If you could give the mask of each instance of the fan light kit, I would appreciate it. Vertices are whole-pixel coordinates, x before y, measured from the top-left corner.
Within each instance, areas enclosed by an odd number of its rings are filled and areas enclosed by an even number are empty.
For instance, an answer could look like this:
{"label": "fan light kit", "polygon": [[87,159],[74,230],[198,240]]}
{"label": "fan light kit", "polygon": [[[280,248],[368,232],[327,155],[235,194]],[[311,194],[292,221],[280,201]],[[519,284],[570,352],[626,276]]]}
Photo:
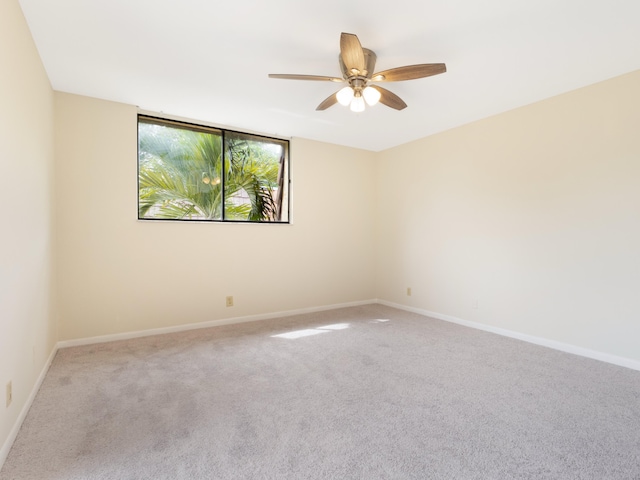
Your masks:
{"label": "fan light kit", "polygon": [[338,103],[344,106],[350,106],[351,111],[360,112],[365,111],[365,104],[372,106],[379,102],[396,110],[401,110],[407,107],[406,103],[395,94],[373,83],[401,81],[422,78],[446,72],[446,67],[445,63],[411,65],[373,73],[377,56],[373,51],[362,47],[356,35],[342,32],[340,42],[339,64],[344,78],[313,75],[281,74],[270,74],[269,78],[321,81],[330,81],[338,83],[347,82],[347,85],[320,103],[315,110],[324,110]]}

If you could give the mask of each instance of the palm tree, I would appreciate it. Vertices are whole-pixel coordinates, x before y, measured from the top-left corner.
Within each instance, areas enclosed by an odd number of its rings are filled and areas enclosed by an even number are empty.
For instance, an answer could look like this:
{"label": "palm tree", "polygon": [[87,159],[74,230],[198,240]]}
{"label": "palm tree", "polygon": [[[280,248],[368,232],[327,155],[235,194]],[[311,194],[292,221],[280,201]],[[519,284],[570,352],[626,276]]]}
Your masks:
{"label": "palm tree", "polygon": [[219,220],[223,219],[258,221],[279,221],[281,217],[277,194],[281,157],[262,142],[253,139],[248,135],[228,133],[225,139],[226,153],[222,170],[223,143],[221,134],[172,127],[139,121],[139,218]]}

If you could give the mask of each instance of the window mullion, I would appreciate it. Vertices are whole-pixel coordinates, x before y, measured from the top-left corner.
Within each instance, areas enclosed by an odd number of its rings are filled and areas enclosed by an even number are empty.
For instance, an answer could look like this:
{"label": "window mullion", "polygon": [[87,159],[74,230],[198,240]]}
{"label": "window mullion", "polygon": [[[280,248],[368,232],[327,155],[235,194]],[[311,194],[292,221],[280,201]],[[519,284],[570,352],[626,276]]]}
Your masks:
{"label": "window mullion", "polygon": [[221,220],[224,221],[226,220],[226,154],[227,150],[225,130],[222,130],[222,154],[221,177],[221,193],[222,191],[221,200]]}

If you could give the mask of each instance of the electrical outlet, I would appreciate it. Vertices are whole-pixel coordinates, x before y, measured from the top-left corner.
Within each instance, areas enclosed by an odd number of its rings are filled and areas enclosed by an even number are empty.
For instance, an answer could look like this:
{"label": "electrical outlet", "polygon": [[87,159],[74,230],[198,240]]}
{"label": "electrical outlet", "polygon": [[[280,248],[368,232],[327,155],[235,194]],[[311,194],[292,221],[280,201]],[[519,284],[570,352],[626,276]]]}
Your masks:
{"label": "electrical outlet", "polygon": [[226,306],[228,307],[232,307],[234,305],[233,296],[227,296],[226,299]]}
{"label": "electrical outlet", "polygon": [[412,294],[411,288],[409,287],[408,287],[406,292],[407,296],[411,296]]}
{"label": "electrical outlet", "polygon": [[472,308],[474,309],[478,309],[478,298],[473,298],[472,301]]}
{"label": "electrical outlet", "polygon": [[9,381],[6,386],[6,407],[9,407],[12,401],[12,383],[13,382]]}

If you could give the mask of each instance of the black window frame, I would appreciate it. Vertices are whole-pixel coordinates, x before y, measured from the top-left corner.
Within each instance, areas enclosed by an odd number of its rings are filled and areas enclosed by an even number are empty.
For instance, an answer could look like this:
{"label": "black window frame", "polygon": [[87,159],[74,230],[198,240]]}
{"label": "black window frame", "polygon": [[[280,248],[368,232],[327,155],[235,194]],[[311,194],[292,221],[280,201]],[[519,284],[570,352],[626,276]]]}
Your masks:
{"label": "black window frame", "polygon": [[[170,118],[143,113],[138,113],[136,122],[137,154],[137,219],[141,221],[216,223],[225,223],[275,225],[286,225],[291,224],[291,164],[290,141],[286,139],[259,134],[240,130],[236,130]],[[217,219],[195,218],[159,218],[140,216],[140,123],[141,119],[147,119],[147,123],[184,129],[199,132],[220,134],[222,143],[222,157],[221,162],[223,166],[227,160],[227,151],[225,140],[227,134],[236,135],[253,138],[260,142],[264,140],[283,145],[283,152],[285,177],[282,184],[284,198],[280,207],[281,211],[286,214],[286,220],[246,220],[225,218],[226,202],[225,195],[222,195],[221,218]],[[226,174],[222,174],[220,178],[223,191]]]}

